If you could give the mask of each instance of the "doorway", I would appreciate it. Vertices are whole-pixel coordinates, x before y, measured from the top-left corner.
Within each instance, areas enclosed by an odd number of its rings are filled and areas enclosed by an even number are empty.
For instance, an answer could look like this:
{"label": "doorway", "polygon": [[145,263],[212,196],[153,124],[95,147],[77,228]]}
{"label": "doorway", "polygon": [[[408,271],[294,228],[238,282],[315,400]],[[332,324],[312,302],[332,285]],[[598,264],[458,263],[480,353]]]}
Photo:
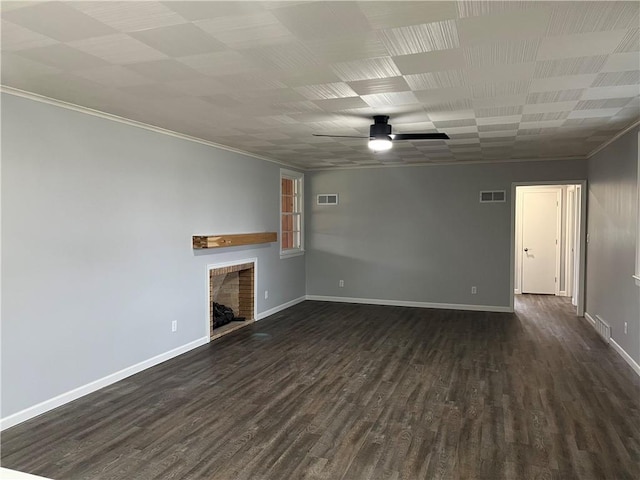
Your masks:
{"label": "doorway", "polygon": [[579,316],[584,315],[584,272],[585,214],[584,208],[586,189],[586,181],[572,182],[514,183],[512,189],[512,235],[511,308],[515,303],[515,296],[525,294],[544,294],[570,298]]}

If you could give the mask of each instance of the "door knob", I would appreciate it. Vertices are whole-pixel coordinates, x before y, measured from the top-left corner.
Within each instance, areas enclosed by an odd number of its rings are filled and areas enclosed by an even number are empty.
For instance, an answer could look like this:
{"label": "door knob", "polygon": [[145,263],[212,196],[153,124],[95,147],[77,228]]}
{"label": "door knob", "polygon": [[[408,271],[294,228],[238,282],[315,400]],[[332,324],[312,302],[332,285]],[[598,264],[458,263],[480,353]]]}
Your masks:
{"label": "door knob", "polygon": [[527,252],[530,250],[528,248],[524,248],[524,251]]}

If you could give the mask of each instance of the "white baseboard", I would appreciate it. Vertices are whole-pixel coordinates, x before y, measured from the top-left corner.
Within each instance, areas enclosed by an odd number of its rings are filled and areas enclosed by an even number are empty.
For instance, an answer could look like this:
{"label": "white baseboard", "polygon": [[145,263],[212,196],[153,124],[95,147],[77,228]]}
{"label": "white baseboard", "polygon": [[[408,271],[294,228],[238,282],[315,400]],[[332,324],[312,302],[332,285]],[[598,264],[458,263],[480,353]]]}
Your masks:
{"label": "white baseboard", "polygon": [[47,478],[43,477],[21,472],[0,467],[0,480],[50,480]]}
{"label": "white baseboard", "polygon": [[560,296],[564,297],[568,296],[566,291],[559,291],[558,296]]}
{"label": "white baseboard", "polygon": [[519,288],[515,288],[514,290],[514,294],[516,295],[520,295],[521,294],[521,290]]}
{"label": "white baseboard", "polygon": [[[609,344],[625,361],[635,372],[637,374],[640,376],[640,365],[612,338],[609,339]],[[585,312],[584,316],[595,329],[595,319],[587,312]]]}
{"label": "white baseboard", "polygon": [[595,326],[596,323],[594,318],[587,312],[584,313],[584,318],[590,322],[592,326],[596,327]]}
{"label": "white baseboard", "polygon": [[397,300],[370,299],[364,298],[329,296],[311,295],[306,295],[307,300],[349,303],[394,306],[401,306],[423,308],[446,309],[474,311],[505,312],[512,313],[513,309],[508,306],[471,305],[465,304],[455,304],[441,303],[421,302]]}
{"label": "white baseboard", "polygon": [[260,320],[267,317],[300,303],[306,300],[306,296],[302,296],[295,299],[272,308],[262,312],[256,315],[256,321]]}
{"label": "white baseboard", "polygon": [[0,431],[23,422],[51,410],[133,375],[191,350],[209,342],[209,337],[203,337],[194,341],[161,354],[84,385],[6,417],[0,420]]}
{"label": "white baseboard", "polygon": [[640,366],[612,337],[610,340],[610,344],[613,348],[626,362],[635,372],[640,377]]}

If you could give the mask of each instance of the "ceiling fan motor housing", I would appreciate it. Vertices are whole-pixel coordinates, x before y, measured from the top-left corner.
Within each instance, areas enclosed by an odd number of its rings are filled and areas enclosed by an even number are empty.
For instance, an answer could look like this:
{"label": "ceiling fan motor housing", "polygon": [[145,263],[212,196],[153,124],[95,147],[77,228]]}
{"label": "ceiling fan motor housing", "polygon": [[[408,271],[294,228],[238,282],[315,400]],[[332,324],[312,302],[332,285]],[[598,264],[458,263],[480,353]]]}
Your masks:
{"label": "ceiling fan motor housing", "polygon": [[378,115],[373,117],[375,123],[370,126],[370,139],[382,139],[389,140],[389,135],[391,135],[391,125],[388,124],[389,117],[384,115]]}

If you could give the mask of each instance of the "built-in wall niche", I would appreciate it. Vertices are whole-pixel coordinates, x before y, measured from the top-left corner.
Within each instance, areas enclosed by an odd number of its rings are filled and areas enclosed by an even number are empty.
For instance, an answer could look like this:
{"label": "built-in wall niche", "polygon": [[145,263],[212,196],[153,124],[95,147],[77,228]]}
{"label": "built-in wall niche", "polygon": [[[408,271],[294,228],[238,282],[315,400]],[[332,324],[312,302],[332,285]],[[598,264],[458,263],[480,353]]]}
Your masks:
{"label": "built-in wall niche", "polygon": [[[209,332],[211,340],[255,322],[255,262],[247,262],[231,265],[209,266]],[[229,320],[228,309],[232,310],[236,320]],[[244,320],[237,320],[238,316]]]}

